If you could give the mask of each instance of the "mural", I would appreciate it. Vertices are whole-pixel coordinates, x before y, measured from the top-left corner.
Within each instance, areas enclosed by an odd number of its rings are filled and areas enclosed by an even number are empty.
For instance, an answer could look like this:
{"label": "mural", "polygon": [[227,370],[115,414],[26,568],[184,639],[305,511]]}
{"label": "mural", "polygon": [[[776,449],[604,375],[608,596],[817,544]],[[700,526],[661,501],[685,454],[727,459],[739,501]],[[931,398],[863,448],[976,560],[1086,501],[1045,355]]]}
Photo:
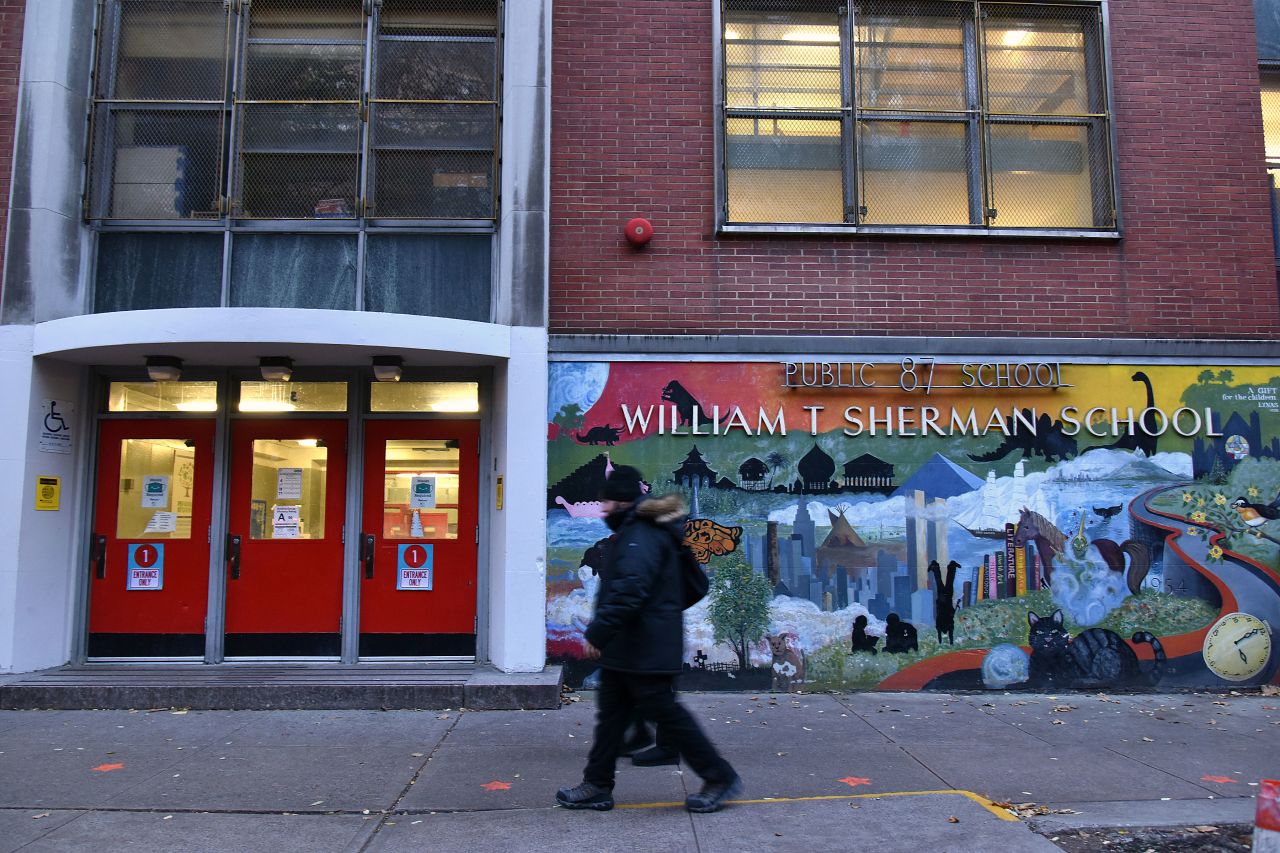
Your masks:
{"label": "mural", "polygon": [[883,362],[553,363],[550,372],[547,613],[549,658],[565,664],[569,683],[590,683],[595,667],[583,658],[583,635],[610,540],[597,497],[610,468],[624,463],[642,470],[654,494],[681,492],[692,510],[685,537],[712,577],[709,597],[686,612],[685,689],[777,690],[866,689],[1171,689],[1280,682],[1280,656],[1272,654],[1280,606],[1280,365],[1221,366],[951,363],[912,357]]}

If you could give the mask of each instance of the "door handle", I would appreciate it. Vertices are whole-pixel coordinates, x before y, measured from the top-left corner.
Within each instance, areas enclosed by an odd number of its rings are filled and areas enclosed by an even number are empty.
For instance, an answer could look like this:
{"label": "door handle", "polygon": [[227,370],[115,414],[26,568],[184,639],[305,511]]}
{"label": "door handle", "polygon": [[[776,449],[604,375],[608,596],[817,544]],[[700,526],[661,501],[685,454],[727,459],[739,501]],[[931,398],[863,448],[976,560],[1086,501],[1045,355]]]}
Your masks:
{"label": "door handle", "polygon": [[230,568],[231,580],[238,580],[240,577],[240,556],[241,536],[234,534],[228,534],[227,539],[227,556],[226,558]]}
{"label": "door handle", "polygon": [[374,575],[374,558],[376,547],[376,538],[375,534],[361,533],[361,545],[360,558],[364,568],[364,575],[365,579],[373,579]]}
{"label": "door handle", "polygon": [[95,577],[98,579],[105,579],[105,574],[107,543],[108,539],[106,535],[96,534],[93,537],[91,547],[91,559],[95,564]]}

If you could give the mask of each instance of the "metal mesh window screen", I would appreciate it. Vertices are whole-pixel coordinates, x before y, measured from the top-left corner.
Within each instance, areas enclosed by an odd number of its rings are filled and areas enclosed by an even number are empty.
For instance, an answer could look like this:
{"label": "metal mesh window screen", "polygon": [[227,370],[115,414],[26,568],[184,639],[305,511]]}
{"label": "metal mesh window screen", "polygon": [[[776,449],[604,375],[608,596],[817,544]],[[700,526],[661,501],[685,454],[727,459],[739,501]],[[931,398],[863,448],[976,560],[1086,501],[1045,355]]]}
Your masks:
{"label": "metal mesh window screen", "polygon": [[224,112],[220,110],[197,110],[169,104],[155,104],[144,110],[120,104],[96,104],[94,111],[93,185],[90,211],[93,218],[135,220],[209,219],[219,217]]}
{"label": "metal mesh window screen", "polygon": [[105,6],[95,81],[88,216],[95,219],[165,220],[215,217],[219,215],[223,173],[230,24],[228,9],[221,0],[118,0]]}
{"label": "metal mesh window screen", "polygon": [[380,218],[489,219],[495,215],[498,57],[497,52],[498,3],[493,0],[385,0],[379,13],[374,60],[375,71],[371,97],[369,188],[369,215]]}
{"label": "metal mesh window screen", "polygon": [[1064,123],[1040,124],[999,122],[991,124],[988,131],[991,193],[996,226],[1003,227],[1093,228],[1111,226],[1113,222],[1106,138],[1100,123]]}
{"label": "metal mesh window screen", "polygon": [[863,121],[859,125],[862,186],[861,200],[865,210],[862,222],[883,225],[966,225],[970,223],[970,162],[964,122],[895,121]]}
{"label": "metal mesh window screen", "polygon": [[870,2],[858,4],[855,9],[855,71],[859,107],[864,110],[911,111],[964,111],[976,106],[970,84],[974,65],[972,51],[965,48],[973,27],[973,8],[971,4]]}
{"label": "metal mesh window screen", "polygon": [[843,2],[796,3],[779,0],[737,0],[725,4],[723,18],[726,208],[730,221],[807,223],[838,222],[844,219],[844,156],[841,125],[844,105],[842,59]]}
{"label": "metal mesh window screen", "polygon": [[993,114],[1056,115],[1096,114],[1105,111],[1104,87],[1099,63],[1091,61],[1090,57],[1100,55],[1098,10],[1093,7],[1055,7],[1050,9],[1028,6],[988,6],[983,8],[983,47],[986,109]]}
{"label": "metal mesh window screen", "polygon": [[353,218],[360,215],[360,180],[362,136],[362,86],[365,51],[365,14],[362,0],[255,0],[249,7],[243,46],[243,77],[238,100],[239,117],[236,215],[247,218]]}
{"label": "metal mesh window screen", "polygon": [[724,173],[727,222],[819,222],[879,225],[1089,229],[1114,228],[1115,220],[1100,8],[1096,5],[889,0],[842,3],[819,0],[723,0]]}

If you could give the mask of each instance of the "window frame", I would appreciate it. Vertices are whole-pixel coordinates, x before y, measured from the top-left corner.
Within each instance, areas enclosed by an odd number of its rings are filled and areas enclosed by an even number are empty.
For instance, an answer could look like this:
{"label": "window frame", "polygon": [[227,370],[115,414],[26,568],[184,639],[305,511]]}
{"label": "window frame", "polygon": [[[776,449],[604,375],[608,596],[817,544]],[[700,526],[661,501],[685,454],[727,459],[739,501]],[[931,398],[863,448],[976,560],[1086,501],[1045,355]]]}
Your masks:
{"label": "window frame", "polygon": [[[362,65],[359,82],[360,117],[356,209],[351,217],[321,218],[246,217],[238,214],[238,192],[243,183],[240,140],[244,106],[261,102],[245,96],[251,5],[235,0],[213,2],[226,17],[223,98],[216,101],[169,101],[157,99],[115,99],[123,4],[120,0],[96,0],[95,49],[92,58],[94,81],[87,108],[87,149],[81,189],[83,218],[93,242],[87,273],[85,313],[96,313],[100,236],[115,234],[199,234],[223,237],[218,307],[231,307],[234,243],[241,235],[345,235],[357,238],[354,305],[341,310],[366,311],[366,246],[370,235],[437,236],[490,236],[487,322],[495,322],[500,306],[497,232],[502,212],[502,184],[503,72],[507,0],[494,0],[493,71],[494,132],[489,153],[491,168],[491,215],[483,218],[431,218],[381,215],[363,208],[371,194],[376,160],[370,141],[382,4],[358,1],[362,17]],[[110,205],[111,170],[99,167],[98,159],[115,151],[114,132],[102,126],[102,117],[122,109],[215,112],[220,116],[221,130],[216,178],[218,213],[216,217],[131,219],[97,214],[95,204]],[[99,149],[100,134],[111,132],[107,145]]]}
{"label": "window frame", "polygon": [[[725,7],[731,0],[712,0],[712,92],[714,121],[713,152],[715,183],[715,230],[717,234],[844,235],[902,235],[955,237],[960,236],[1087,239],[1113,241],[1123,237],[1123,214],[1119,188],[1119,152],[1115,111],[1109,0],[1006,0],[1005,4],[994,0],[992,4],[1098,10],[1100,34],[1098,43],[1101,94],[1105,107],[1101,120],[1107,126],[1099,141],[1105,143],[1113,225],[1099,228],[1013,227],[994,225],[986,210],[981,210],[983,225],[882,225],[857,223],[860,168],[855,161],[857,146],[852,136],[859,132],[861,112],[857,108],[857,75],[850,47],[855,41],[857,21],[848,11],[856,0],[841,0],[840,28],[841,146],[845,223],[732,222],[728,215],[727,120],[752,111],[727,108],[726,70]],[[975,86],[983,102],[968,120],[952,119],[966,126],[966,135],[979,134],[976,146],[966,142],[965,158],[969,162],[970,210],[985,208],[988,197],[990,129],[1005,124],[1017,124],[1026,120],[1000,115],[991,121],[985,104],[987,85],[980,70],[965,74],[967,91]],[[1082,120],[1074,117],[1035,116],[1035,124],[1082,126]],[[966,33],[963,46],[966,56],[982,52],[982,32]],[[795,110],[786,113],[802,119],[811,115],[833,121],[832,112]],[[957,7],[972,6],[976,11],[977,1],[956,0]],[[931,119],[931,115],[914,114],[914,120]],[[892,120],[894,114],[885,112],[886,119]],[[978,69],[977,61],[969,69]]]}
{"label": "window frame", "polygon": [[[490,215],[481,217],[428,217],[394,216],[364,210],[372,195],[372,184],[377,166],[371,131],[374,105],[380,101],[374,95],[382,4],[358,0],[362,10],[362,69],[359,84],[359,143],[354,155],[357,159],[357,196],[352,216],[343,218],[256,216],[243,216],[243,108],[265,102],[244,96],[252,4],[232,0],[225,3],[227,19],[224,95],[223,101],[187,102],[136,99],[122,100],[101,95],[97,77],[116,76],[122,0],[97,0],[98,11],[93,60],[95,83],[89,99],[89,141],[82,189],[82,216],[94,230],[151,230],[204,231],[273,230],[284,232],[405,228],[430,233],[496,233],[502,216],[502,168],[501,145],[504,109],[502,98],[506,0],[495,0],[494,49],[493,135],[489,155],[492,176]],[[103,193],[104,182],[110,182],[110,170],[98,168],[100,134],[111,132],[101,126],[100,115],[131,108],[219,112],[222,126],[217,179],[219,216],[206,218],[114,218],[97,212],[94,205],[109,201],[111,195]],[[116,148],[110,143],[102,149],[108,156]],[[312,102],[330,106],[337,101]],[[110,87],[101,90],[112,95]],[[107,141],[114,143],[114,132]]]}

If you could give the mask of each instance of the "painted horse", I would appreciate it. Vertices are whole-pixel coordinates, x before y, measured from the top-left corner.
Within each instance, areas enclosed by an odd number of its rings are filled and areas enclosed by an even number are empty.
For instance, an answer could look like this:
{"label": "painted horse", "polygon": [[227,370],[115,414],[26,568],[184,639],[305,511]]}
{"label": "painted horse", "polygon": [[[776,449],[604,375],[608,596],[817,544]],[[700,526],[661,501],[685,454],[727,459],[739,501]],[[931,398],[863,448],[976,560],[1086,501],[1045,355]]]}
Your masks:
{"label": "painted horse", "polygon": [[1024,547],[1030,543],[1034,543],[1041,560],[1043,578],[1046,585],[1052,582],[1053,558],[1063,553],[1066,542],[1066,536],[1054,523],[1039,513],[1023,507],[1020,511],[1019,519],[1015,528],[1013,543],[1015,547]]}

